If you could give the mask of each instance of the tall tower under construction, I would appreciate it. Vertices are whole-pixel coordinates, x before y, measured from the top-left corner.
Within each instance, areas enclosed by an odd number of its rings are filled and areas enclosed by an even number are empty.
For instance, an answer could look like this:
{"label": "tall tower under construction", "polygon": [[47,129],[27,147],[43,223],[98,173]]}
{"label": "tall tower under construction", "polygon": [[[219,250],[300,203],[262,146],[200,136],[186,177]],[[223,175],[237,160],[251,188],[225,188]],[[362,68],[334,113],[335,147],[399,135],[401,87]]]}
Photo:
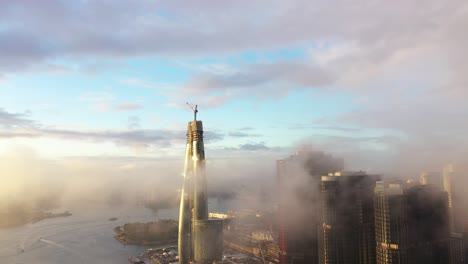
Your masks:
{"label": "tall tower under construction", "polygon": [[213,263],[222,259],[223,240],[222,234],[223,224],[222,220],[212,219],[208,219],[207,182],[205,172],[205,156],[203,138],[203,126],[201,121],[196,120],[197,109],[195,106],[194,113],[194,120],[188,123],[183,185],[181,194],[179,220],[179,233],[178,238],[179,264],[187,264],[191,263],[206,264]]}

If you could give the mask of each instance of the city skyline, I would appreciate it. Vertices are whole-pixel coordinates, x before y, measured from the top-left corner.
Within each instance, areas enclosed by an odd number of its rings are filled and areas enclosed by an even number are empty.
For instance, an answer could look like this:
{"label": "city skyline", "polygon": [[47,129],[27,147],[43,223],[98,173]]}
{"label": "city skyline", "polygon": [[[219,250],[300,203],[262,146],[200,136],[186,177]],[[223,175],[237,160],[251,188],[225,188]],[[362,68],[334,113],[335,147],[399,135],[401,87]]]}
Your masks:
{"label": "city skyline", "polygon": [[151,263],[373,264],[395,263],[462,264],[468,261],[468,197],[463,187],[468,185],[468,137],[468,51],[468,1],[459,0],[443,1],[323,0],[191,1],[175,0],[0,0],[0,263],[93,263],[132,264]]}

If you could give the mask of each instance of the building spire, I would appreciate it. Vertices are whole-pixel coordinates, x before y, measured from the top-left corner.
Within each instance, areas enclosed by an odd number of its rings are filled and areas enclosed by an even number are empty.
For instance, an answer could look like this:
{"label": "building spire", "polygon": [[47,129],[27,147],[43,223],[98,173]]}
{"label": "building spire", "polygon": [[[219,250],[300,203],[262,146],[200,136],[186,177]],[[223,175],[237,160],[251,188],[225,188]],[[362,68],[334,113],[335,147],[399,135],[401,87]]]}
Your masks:
{"label": "building spire", "polygon": [[194,108],[191,104],[190,105],[187,101],[186,103],[194,113],[194,121],[196,121],[196,116],[198,112],[197,107],[197,106],[196,104]]}

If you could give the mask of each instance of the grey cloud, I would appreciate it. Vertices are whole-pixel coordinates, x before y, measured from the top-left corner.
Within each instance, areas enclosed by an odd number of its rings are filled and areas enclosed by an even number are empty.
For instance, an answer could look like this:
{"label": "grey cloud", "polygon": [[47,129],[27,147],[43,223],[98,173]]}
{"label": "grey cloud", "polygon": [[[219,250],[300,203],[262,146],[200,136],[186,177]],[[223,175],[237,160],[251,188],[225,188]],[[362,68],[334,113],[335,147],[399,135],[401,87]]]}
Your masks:
{"label": "grey cloud", "polygon": [[[332,82],[331,76],[318,67],[304,63],[290,62],[278,62],[276,63],[266,63],[241,65],[238,71],[233,73],[220,74],[212,73],[206,73],[194,77],[184,85],[187,91],[192,93],[207,92],[212,92],[220,90],[242,89],[255,87],[258,88],[265,85],[279,86],[275,89],[283,89],[285,85],[300,88],[316,86],[323,86]],[[267,88],[271,90],[272,86]]]}
{"label": "grey cloud", "polygon": [[15,71],[20,70],[28,66],[32,62],[45,60],[49,54],[45,47],[45,43],[38,44],[41,42],[38,38],[25,33],[17,32],[8,32],[0,31],[0,56],[3,60],[0,60],[0,70],[5,72],[10,71]]}
{"label": "grey cloud", "polygon": [[[222,156],[226,156],[228,152],[230,154],[236,153],[242,155],[247,155],[251,154],[255,152],[259,152],[268,153],[272,151],[270,150],[276,149],[274,150],[279,150],[282,148],[274,147],[269,147],[264,143],[266,142],[248,142],[244,144],[240,144],[236,147],[224,147],[220,149],[215,149],[214,151],[218,154]],[[230,156],[232,155],[227,155]]]}
{"label": "grey cloud", "polygon": [[218,132],[210,131],[205,131],[204,134],[204,140],[208,142],[216,141],[224,139],[224,134]]}
{"label": "grey cloud", "polygon": [[228,133],[228,136],[241,138],[250,137],[259,137],[262,135],[258,134],[246,133],[245,132],[237,131],[232,131]]}
{"label": "grey cloud", "polygon": [[[165,2],[146,0],[127,2],[87,1],[69,1],[48,0],[39,2],[29,1],[4,1],[0,2],[1,17],[0,22],[5,29],[3,40],[10,39],[22,45],[9,45],[7,50],[25,67],[30,64],[61,56],[96,56],[109,57],[138,56],[150,54],[177,55],[175,56],[236,53],[248,50],[269,50],[285,48],[293,46],[317,46],[321,43],[338,42],[344,43],[353,42],[379,51],[373,54],[375,59],[383,58],[394,51],[414,44],[417,39],[425,40],[433,34],[446,29],[451,23],[457,24],[457,19],[463,16],[465,1],[453,1],[443,4],[438,1],[386,2],[370,3],[364,0],[348,3],[333,1],[261,1],[214,4],[210,2],[199,2],[195,5],[175,1]],[[257,13],[266,6],[270,7],[269,12]],[[2,59],[4,68],[15,60],[6,61]]]}
{"label": "grey cloud", "polygon": [[230,132],[229,131],[228,136],[235,137],[249,137],[249,134],[246,133],[233,131],[234,132]]}
{"label": "grey cloud", "polygon": [[[12,129],[0,131],[0,137],[10,138],[17,137],[42,137],[57,138],[98,142],[113,142],[119,145],[134,146],[147,147],[154,146],[167,147],[171,146],[174,141],[181,142],[185,141],[185,131],[181,130],[134,129],[130,130],[113,130],[91,131],[70,130],[62,129],[40,128],[32,128],[27,130],[20,130]],[[216,132],[205,132],[205,141],[210,142],[224,139],[224,135]]]}
{"label": "grey cloud", "polygon": [[27,114],[14,113],[10,113],[5,110],[2,108],[0,108],[0,127],[7,128],[26,128],[31,127],[35,125],[34,121],[27,118]]}
{"label": "grey cloud", "polygon": [[147,147],[151,145],[156,145],[164,147],[167,147],[171,145],[171,141],[176,140],[184,140],[185,136],[184,131],[158,130],[140,130],[120,131],[116,130],[96,131],[80,131],[56,129],[42,129],[38,132],[42,135],[40,136],[51,137],[79,140],[86,140],[98,142],[109,141],[122,145],[135,145]]}
{"label": "grey cloud", "polygon": [[271,148],[267,146],[266,146],[264,142],[260,142],[258,143],[248,143],[239,145],[239,149],[242,150],[253,151],[270,150]]}
{"label": "grey cloud", "polygon": [[[184,141],[186,137],[186,132],[182,130],[144,129],[138,129],[134,125],[134,129],[126,130],[98,130],[94,131],[76,130],[71,130],[47,127],[32,120],[26,119],[23,114],[18,114],[10,113],[0,108],[0,121],[2,124],[0,131],[0,138],[15,138],[24,137],[28,138],[35,137],[43,137],[90,141],[95,142],[113,142],[119,145],[137,146],[144,147],[156,146],[165,147],[171,146],[174,141]],[[207,131],[204,135],[207,143],[224,139],[224,134],[217,132]],[[133,117],[128,120],[133,125],[138,123],[138,120]]]}
{"label": "grey cloud", "polygon": [[[363,130],[360,128],[335,125],[316,125],[312,123],[306,124],[308,123],[296,123],[288,126],[290,129],[299,130],[312,130],[310,131],[317,130],[328,130],[340,132],[358,132]],[[326,123],[325,119],[324,122]],[[318,122],[313,122],[316,123]]]}
{"label": "grey cloud", "polygon": [[[275,43],[294,47],[293,43],[300,42],[310,49],[309,58],[300,62],[277,61],[270,63],[247,63],[238,65],[237,71],[221,73],[203,72],[184,83],[183,87],[194,94],[204,93],[210,95],[222,96],[227,93],[233,98],[256,95],[258,97],[281,95],[291,90],[305,88],[330,88],[349,91],[354,94],[362,94],[370,90],[383,91],[394,88],[388,84],[398,84],[402,92],[413,89],[404,85],[426,86],[427,92],[432,90],[462,94],[467,94],[461,87],[468,83],[463,70],[468,68],[468,53],[459,45],[468,45],[468,40],[462,32],[463,25],[468,23],[465,5],[462,1],[454,1],[447,4],[441,4],[436,1],[404,3],[397,4],[384,2],[371,4],[367,1],[361,1],[350,3],[319,2],[311,4],[300,1],[292,3],[272,3],[273,8],[281,6],[289,11],[285,14],[279,13],[275,20],[263,24],[265,31],[261,35]],[[439,65],[440,69],[435,68],[429,75],[427,65]],[[254,46],[261,50],[268,49],[257,42]],[[288,35],[280,39],[277,31]],[[408,78],[408,72],[414,72],[413,76]],[[251,42],[256,42],[255,38],[248,38]],[[253,26],[247,33],[257,29]],[[320,30],[327,27],[327,31]]]}

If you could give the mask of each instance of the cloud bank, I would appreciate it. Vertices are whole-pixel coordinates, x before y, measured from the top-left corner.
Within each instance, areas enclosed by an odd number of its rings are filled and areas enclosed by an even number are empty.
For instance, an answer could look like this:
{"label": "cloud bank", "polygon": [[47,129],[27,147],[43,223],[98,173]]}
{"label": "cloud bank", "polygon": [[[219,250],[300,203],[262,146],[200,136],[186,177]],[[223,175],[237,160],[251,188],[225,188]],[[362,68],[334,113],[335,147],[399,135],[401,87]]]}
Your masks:
{"label": "cloud bank", "polygon": [[[216,3],[206,0],[194,2],[145,0],[128,2],[47,0],[39,2],[5,0],[0,2],[0,74],[7,77],[10,73],[26,71],[38,65],[61,66],[59,60],[98,59],[122,60],[150,56],[157,56],[181,60],[211,57],[220,58],[220,64],[193,72],[186,80],[173,85],[172,99],[180,101],[178,95],[187,93],[206,106],[219,106],[240,98],[279,98],[293,92],[302,92],[314,89],[333,94],[349,93],[354,109],[350,112],[320,120],[308,120],[308,124],[332,127],[358,127],[360,132],[347,131],[341,139],[330,135],[324,142],[347,142],[341,150],[351,152],[363,151],[363,137],[367,139],[388,156],[394,156],[404,164],[416,156],[421,167],[445,160],[464,160],[468,143],[463,136],[468,132],[466,95],[468,90],[468,51],[468,36],[465,32],[468,21],[468,3],[462,0],[446,1],[375,1],[361,0],[346,2],[338,0],[324,1],[239,1]],[[43,128],[31,123],[25,115],[0,112],[0,119],[6,121],[0,134],[4,137],[34,137],[46,135],[53,137],[71,137],[88,140],[109,140],[121,143],[149,144],[153,142],[163,145],[169,144],[169,138],[179,138],[174,131],[153,130],[117,131],[73,131]],[[267,59],[242,60],[237,63],[223,62],[222,58],[239,56],[246,53],[258,53]],[[298,50],[301,56],[292,58],[268,59],[267,55],[284,50]],[[380,130],[381,139],[355,135],[367,130]],[[132,104],[106,106],[114,110],[135,110],[140,106]],[[262,148],[249,143],[245,143],[242,148]],[[230,135],[241,138],[243,134],[236,132]],[[222,139],[221,135],[213,134],[213,138]]]}

